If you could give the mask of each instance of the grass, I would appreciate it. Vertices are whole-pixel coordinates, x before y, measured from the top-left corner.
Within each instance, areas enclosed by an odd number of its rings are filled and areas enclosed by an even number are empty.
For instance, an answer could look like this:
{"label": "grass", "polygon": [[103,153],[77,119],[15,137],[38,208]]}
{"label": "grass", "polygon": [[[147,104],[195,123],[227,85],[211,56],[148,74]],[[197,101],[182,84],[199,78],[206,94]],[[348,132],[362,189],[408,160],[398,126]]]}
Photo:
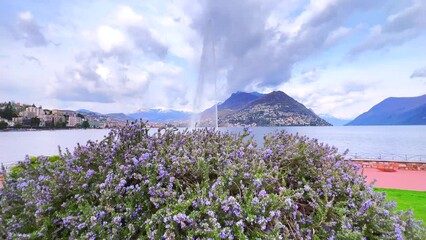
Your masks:
{"label": "grass", "polygon": [[423,221],[423,224],[426,225],[426,191],[421,191],[401,190],[393,189],[375,188],[376,191],[381,192],[385,192],[387,195],[387,199],[392,200],[397,202],[397,208],[401,210],[407,210],[411,209],[414,213],[415,218]]}

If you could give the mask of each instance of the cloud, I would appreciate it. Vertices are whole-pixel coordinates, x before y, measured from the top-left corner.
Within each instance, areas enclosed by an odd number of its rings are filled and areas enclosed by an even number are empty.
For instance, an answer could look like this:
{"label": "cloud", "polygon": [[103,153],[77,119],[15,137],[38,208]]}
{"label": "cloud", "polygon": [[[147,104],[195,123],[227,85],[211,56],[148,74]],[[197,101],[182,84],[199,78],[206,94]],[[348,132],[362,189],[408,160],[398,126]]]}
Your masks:
{"label": "cloud", "polygon": [[146,54],[151,54],[161,59],[165,57],[168,51],[168,47],[160,41],[159,37],[155,36],[150,28],[145,22],[143,16],[135,12],[133,9],[128,6],[119,6],[116,15],[116,19],[119,24],[125,29],[127,35],[133,42],[133,46],[138,49],[142,50]]}
{"label": "cloud", "polygon": [[[116,58],[122,63],[129,65],[133,61],[136,59],[146,58],[148,59],[153,58],[162,59],[168,54],[168,48],[158,37],[153,34],[151,29],[145,24],[143,16],[138,14],[131,8],[127,6],[119,6],[116,11],[114,23],[110,25],[102,25],[96,28],[96,42],[100,49],[94,49],[91,54],[96,57],[101,61],[108,58]],[[89,33],[85,33],[86,35],[90,35]]]}
{"label": "cloud", "polygon": [[75,66],[66,68],[63,73],[57,73],[55,79],[47,87],[47,91],[48,95],[62,101],[92,102],[107,103],[111,103],[115,101],[105,88],[105,84],[100,74],[96,73],[96,67],[88,61],[84,63]]}
{"label": "cloud", "polygon": [[33,61],[39,65],[41,68],[42,66],[41,62],[38,58],[31,56],[27,55],[23,55],[24,58],[29,61]]}
{"label": "cloud", "polygon": [[219,0],[215,1],[203,1],[202,10],[198,16],[194,17],[193,26],[204,39],[209,34],[213,35],[216,48],[216,55],[219,71],[224,70],[227,81],[227,93],[239,90],[253,90],[263,88],[273,88],[287,81],[291,78],[293,66],[297,63],[329,47],[334,43],[351,33],[351,29],[341,25],[356,11],[366,9],[376,4],[366,0],[358,1],[333,0],[327,1],[313,1],[299,14],[294,17],[291,13],[283,17],[285,19],[274,19],[275,24],[271,24],[271,15],[278,16],[280,11],[286,9],[286,4],[278,4],[272,1],[233,1]]}
{"label": "cloud", "polygon": [[426,78],[426,66],[415,70],[411,75],[410,78]]}
{"label": "cloud", "polygon": [[152,54],[155,56],[159,57],[161,59],[165,57],[168,51],[168,47],[166,46],[153,36],[151,32],[147,29],[142,27],[134,26],[127,28],[127,34],[130,36],[134,43],[134,46],[141,50],[145,53],[148,54]]}
{"label": "cloud", "polygon": [[97,34],[98,39],[98,43],[100,47],[104,52],[108,53],[115,49],[120,47],[124,45],[126,41],[126,38],[122,32],[109,26],[103,25],[98,28],[96,32]]}
{"label": "cloud", "polygon": [[27,11],[28,12],[22,12],[17,15],[17,30],[16,34],[19,39],[23,39],[26,47],[39,47],[48,45],[48,42],[45,37],[41,31],[41,28],[34,19],[32,13]]}
{"label": "cloud", "polygon": [[392,15],[388,16],[385,23],[380,25],[376,25],[370,28],[369,36],[362,42],[354,47],[350,52],[350,56],[356,56],[364,52],[378,50],[389,46],[401,44],[418,36],[426,31],[426,19],[424,15],[426,11],[426,1],[414,1],[413,4]]}
{"label": "cloud", "polygon": [[76,63],[68,67],[62,72],[57,74],[56,78],[51,81],[47,88],[47,92],[49,96],[62,101],[83,102],[116,103],[125,105],[132,103],[145,104],[144,106],[154,107],[158,106],[180,108],[188,103],[186,96],[187,89],[181,80],[182,69],[173,65],[168,64],[161,61],[155,61],[147,62],[142,66],[129,65],[125,63],[121,63],[118,59],[112,58],[100,59],[96,56],[89,54],[81,54],[76,58]]}

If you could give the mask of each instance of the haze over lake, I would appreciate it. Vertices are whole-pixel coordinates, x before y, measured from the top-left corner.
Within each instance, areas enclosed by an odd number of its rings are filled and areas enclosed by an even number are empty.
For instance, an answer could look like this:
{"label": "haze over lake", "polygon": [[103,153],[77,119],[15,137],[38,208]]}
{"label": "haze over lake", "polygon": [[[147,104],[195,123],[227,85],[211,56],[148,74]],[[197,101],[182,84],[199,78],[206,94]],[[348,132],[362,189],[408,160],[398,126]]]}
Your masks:
{"label": "haze over lake", "polygon": [[[338,147],[340,152],[349,149],[349,157],[356,157],[381,158],[387,160],[391,160],[426,161],[426,126],[335,126],[331,127],[254,127],[250,128],[255,139],[258,143],[262,143],[264,134],[272,133],[278,130],[285,130],[291,133],[298,133],[312,138],[316,138],[321,142]],[[71,130],[49,131],[0,132],[0,163],[8,165],[24,159],[26,155],[34,156],[45,155],[54,155],[58,154],[58,145],[63,149],[69,148],[71,152],[78,143],[83,145],[89,140],[101,140],[110,131],[106,129],[91,129],[89,130]],[[221,131],[241,132],[243,128],[220,128]]]}

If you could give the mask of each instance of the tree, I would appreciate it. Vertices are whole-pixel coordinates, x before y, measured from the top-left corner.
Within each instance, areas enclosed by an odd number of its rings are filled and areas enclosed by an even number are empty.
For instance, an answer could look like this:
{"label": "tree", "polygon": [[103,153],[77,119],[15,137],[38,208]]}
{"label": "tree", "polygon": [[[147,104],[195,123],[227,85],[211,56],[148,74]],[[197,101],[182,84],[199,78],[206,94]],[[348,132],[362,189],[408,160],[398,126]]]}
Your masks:
{"label": "tree", "polygon": [[66,123],[61,121],[57,121],[59,122],[55,122],[55,128],[65,128],[66,127]]}
{"label": "tree", "polygon": [[31,127],[39,127],[40,123],[40,119],[36,117],[32,117],[34,118],[31,118]]}
{"label": "tree", "polygon": [[8,123],[4,122],[6,121],[1,121],[0,124],[0,129],[6,129],[8,127]]}
{"label": "tree", "polygon": [[81,126],[81,127],[87,129],[85,128],[90,128],[90,125],[88,121],[87,120],[83,122]]}
{"label": "tree", "polygon": [[17,115],[15,111],[15,110],[12,105],[10,101],[6,106],[4,110],[3,111],[0,116],[3,118],[10,120],[12,120],[13,117],[17,117]]}

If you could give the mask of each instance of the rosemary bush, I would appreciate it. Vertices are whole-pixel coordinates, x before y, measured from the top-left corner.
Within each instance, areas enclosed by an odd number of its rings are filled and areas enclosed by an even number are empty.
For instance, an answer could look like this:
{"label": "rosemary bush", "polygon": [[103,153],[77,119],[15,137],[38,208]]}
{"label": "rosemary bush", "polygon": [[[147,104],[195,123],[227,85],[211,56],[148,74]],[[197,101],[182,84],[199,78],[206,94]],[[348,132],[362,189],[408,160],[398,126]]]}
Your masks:
{"label": "rosemary bush", "polygon": [[365,184],[365,178],[359,175],[359,169],[333,148],[308,138],[281,132],[265,136],[263,147],[258,147],[246,130],[241,134],[224,133],[211,129],[176,131],[172,129],[161,129],[150,135],[143,122],[114,130],[100,142],[89,142],[83,146],[78,145],[73,152],[66,151],[57,158],[40,157],[22,162],[7,175],[4,189],[0,191],[0,237],[7,239],[55,239],[60,238],[85,239],[304,239],[426,239],[425,228],[409,212],[395,211],[395,204],[385,201],[385,194],[374,192],[371,186]]}

